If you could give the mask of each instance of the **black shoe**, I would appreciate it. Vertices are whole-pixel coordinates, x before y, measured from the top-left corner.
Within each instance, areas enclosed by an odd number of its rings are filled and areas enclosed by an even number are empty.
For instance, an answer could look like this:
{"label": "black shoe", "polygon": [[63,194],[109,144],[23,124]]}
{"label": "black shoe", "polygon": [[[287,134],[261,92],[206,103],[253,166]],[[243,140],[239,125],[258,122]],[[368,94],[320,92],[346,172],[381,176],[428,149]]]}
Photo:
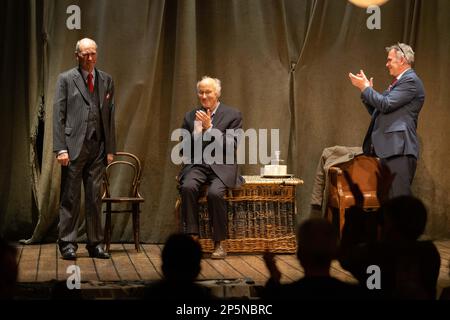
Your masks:
{"label": "black shoe", "polygon": [[70,247],[67,248],[61,252],[62,258],[65,260],[76,260],[77,257],[74,248]]}
{"label": "black shoe", "polygon": [[89,257],[103,259],[108,259],[110,258],[110,254],[104,251],[102,247],[98,246],[93,248],[88,248],[89,256]]}

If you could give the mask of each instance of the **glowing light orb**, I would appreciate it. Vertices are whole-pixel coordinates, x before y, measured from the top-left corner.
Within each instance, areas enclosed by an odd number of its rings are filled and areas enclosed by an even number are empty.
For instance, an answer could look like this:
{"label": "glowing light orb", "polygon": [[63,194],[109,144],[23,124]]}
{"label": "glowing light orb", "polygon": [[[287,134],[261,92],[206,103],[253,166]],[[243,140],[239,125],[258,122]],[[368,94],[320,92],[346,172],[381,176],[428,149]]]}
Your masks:
{"label": "glowing light orb", "polygon": [[362,8],[366,8],[372,5],[376,5],[378,6],[382,5],[388,1],[389,0],[348,0],[348,1],[357,6]]}

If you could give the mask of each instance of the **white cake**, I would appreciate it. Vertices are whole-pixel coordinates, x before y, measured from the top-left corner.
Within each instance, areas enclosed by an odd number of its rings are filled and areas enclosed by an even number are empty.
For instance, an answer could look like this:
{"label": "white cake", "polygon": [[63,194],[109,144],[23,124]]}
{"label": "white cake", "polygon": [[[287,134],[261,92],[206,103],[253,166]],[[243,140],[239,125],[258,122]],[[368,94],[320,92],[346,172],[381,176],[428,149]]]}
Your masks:
{"label": "white cake", "polygon": [[265,165],[263,168],[263,175],[266,176],[283,176],[287,175],[287,165]]}

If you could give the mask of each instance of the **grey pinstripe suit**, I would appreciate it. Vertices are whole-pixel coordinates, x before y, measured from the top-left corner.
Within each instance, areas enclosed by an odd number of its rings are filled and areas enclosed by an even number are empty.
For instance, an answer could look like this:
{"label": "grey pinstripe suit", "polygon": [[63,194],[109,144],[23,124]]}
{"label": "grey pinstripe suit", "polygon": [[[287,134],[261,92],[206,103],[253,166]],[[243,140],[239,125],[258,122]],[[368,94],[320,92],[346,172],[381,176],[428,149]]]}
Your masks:
{"label": "grey pinstripe suit", "polygon": [[101,184],[106,162],[106,154],[115,154],[114,95],[114,84],[111,76],[105,72],[95,69],[95,89],[93,94],[90,93],[79,68],[74,68],[59,75],[56,86],[53,110],[53,151],[57,153],[62,150],[68,150],[70,161],[69,166],[62,166],[61,193],[61,203],[59,209],[59,240],[61,248],[71,243],[76,245],[79,217],[81,186],[81,181],[83,181],[85,192],[86,218],[86,227],[88,242],[88,246],[95,246],[103,241],[103,235],[101,223]]}

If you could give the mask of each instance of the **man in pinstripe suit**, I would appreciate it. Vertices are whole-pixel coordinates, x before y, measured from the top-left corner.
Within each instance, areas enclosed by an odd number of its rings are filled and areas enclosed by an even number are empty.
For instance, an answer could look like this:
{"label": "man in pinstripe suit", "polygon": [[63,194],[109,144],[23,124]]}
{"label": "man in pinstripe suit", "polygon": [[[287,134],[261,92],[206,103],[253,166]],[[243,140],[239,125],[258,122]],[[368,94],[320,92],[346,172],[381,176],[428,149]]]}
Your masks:
{"label": "man in pinstripe suit", "polygon": [[114,85],[111,75],[95,68],[97,51],[97,45],[92,39],[84,38],[76,43],[75,56],[78,62],[78,66],[60,74],[57,81],[53,110],[53,150],[62,169],[58,230],[59,234],[58,243],[63,259],[72,260],[76,259],[81,189],[81,182],[83,182],[85,193],[85,201],[87,244],[87,249],[90,257],[109,259],[109,254],[103,250],[103,229],[101,223],[101,183],[106,164],[112,162],[115,149],[114,100]]}

